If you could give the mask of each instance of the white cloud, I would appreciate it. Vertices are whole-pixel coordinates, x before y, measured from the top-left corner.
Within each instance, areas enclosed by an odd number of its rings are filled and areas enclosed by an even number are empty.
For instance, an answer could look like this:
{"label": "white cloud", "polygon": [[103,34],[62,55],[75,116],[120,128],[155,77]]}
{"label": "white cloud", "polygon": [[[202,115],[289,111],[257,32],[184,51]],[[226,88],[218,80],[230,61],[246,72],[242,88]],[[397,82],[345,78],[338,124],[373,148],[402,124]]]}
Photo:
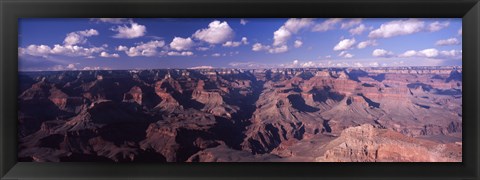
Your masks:
{"label": "white cloud", "polygon": [[461,27],[458,31],[458,35],[462,35],[462,29]]}
{"label": "white cloud", "polygon": [[215,53],[210,56],[216,57],[220,57],[222,55],[219,53]]}
{"label": "white cloud", "polygon": [[399,20],[391,21],[387,23],[381,25],[380,28],[374,30],[369,33],[368,37],[373,38],[387,38],[396,36],[412,34],[423,30],[425,26],[424,22],[417,19],[409,19],[407,20]]}
{"label": "white cloud", "polygon": [[78,70],[77,66],[75,66],[79,64],[80,63],[73,64],[72,62],[71,64],[65,65],[56,65],[52,67],[48,68],[49,70],[58,71],[63,71],[74,70]]}
{"label": "white cloud", "polygon": [[241,45],[243,43],[239,42],[232,41],[228,41],[226,42],[221,46],[228,47],[237,47]]}
{"label": "white cloud", "polygon": [[448,51],[441,51],[440,54],[441,55],[445,57],[461,58],[462,56],[462,50],[452,50]]}
{"label": "white cloud", "polygon": [[240,19],[240,23],[241,25],[245,25],[249,22],[245,19]]}
{"label": "white cloud", "polygon": [[449,26],[449,22],[448,21],[444,22],[435,21],[435,22],[429,24],[428,31],[433,32],[438,31],[445,28]]}
{"label": "white cloud", "polygon": [[215,68],[211,66],[207,66],[203,65],[205,66],[198,66],[187,68],[190,69],[211,69]]}
{"label": "white cloud", "polygon": [[400,55],[400,57],[414,57],[412,56],[422,57],[433,58],[438,56],[439,55],[439,51],[437,49],[431,48],[429,49],[425,49],[420,51],[410,50],[407,51]]}
{"label": "white cloud", "polygon": [[89,56],[94,58],[93,53],[99,53],[104,50],[104,47],[82,47],[75,44],[82,44],[87,41],[85,37],[96,36],[94,35],[99,35],[98,31],[94,29],[88,29],[88,30],[72,32],[67,34],[64,40],[63,45],[56,44],[52,47],[45,45],[30,45],[25,48],[19,48],[19,55],[23,55],[40,56],[45,58],[49,55],[61,55],[75,57],[79,57],[83,56],[88,58]]}
{"label": "white cloud", "polygon": [[114,54],[110,54],[106,52],[101,52],[100,55],[100,57],[111,58],[119,58],[120,57],[119,54],[113,53]]}
{"label": "white cloud", "polygon": [[19,55],[24,55],[39,56],[44,57],[48,56],[51,52],[51,48],[49,46],[45,45],[30,45],[25,48],[18,48]]}
{"label": "white cloud", "polygon": [[273,45],[276,46],[285,44],[287,41],[292,35],[292,33],[283,26],[281,28],[274,32],[274,40]]}
{"label": "white cloud", "polygon": [[210,49],[209,47],[197,47],[196,50],[201,51],[206,51]]}
{"label": "white cloud", "polygon": [[271,47],[267,45],[263,45],[260,43],[256,43],[252,46],[252,50],[255,51],[262,51],[267,50]]}
{"label": "white cloud", "polygon": [[460,40],[459,42],[457,38],[451,38],[447,39],[439,40],[434,44],[440,46],[452,45],[456,45],[460,44]]}
{"label": "white cloud", "polygon": [[252,46],[252,50],[255,51],[267,51],[269,53],[273,54],[286,52],[288,51],[288,47],[287,45],[277,46],[262,45],[261,43],[256,43]]}
{"label": "white cloud", "polygon": [[187,38],[175,37],[174,38],[170,44],[170,47],[173,49],[178,51],[189,50],[194,44],[193,40],[191,38]]}
{"label": "white cloud", "polygon": [[461,59],[462,57],[462,50],[439,51],[439,50],[433,48],[429,48],[429,49],[420,50],[420,51],[411,50],[407,51],[400,55],[400,57],[417,57],[436,58],[442,58],[457,59]]}
{"label": "white cloud", "polygon": [[[374,67],[378,67],[379,65],[379,63],[377,62],[373,62],[369,63],[369,66]],[[385,63],[384,65],[386,65]]]}
{"label": "white cloud", "polygon": [[422,56],[430,58],[437,57],[439,53],[440,52],[436,49],[432,48],[428,49],[425,49],[418,52],[417,53],[418,56]]}
{"label": "white cloud", "polygon": [[363,41],[357,44],[357,48],[360,49],[367,48],[365,47],[372,46],[376,46],[379,44],[375,41],[377,40],[365,40],[367,41]]}
{"label": "white cloud", "polygon": [[363,33],[366,29],[365,25],[364,24],[360,24],[358,27],[350,29],[349,31],[351,35],[359,35]]}
{"label": "white cloud", "polygon": [[314,26],[312,30],[312,31],[317,32],[322,32],[330,30],[335,29],[335,25],[342,21],[342,19],[340,18],[330,18],[321,23]]}
{"label": "white cloud", "polygon": [[68,33],[65,39],[64,38],[64,43],[65,45],[69,45],[84,44],[86,41],[85,37],[96,36],[94,35],[99,35],[98,31],[94,29],[88,29],[90,30],[79,31]]}
{"label": "white cloud", "polygon": [[414,50],[409,50],[400,55],[400,57],[411,57],[416,55],[418,53]]}
{"label": "white cloud", "polygon": [[71,69],[76,69],[75,64],[68,64],[66,68]]}
{"label": "white cloud", "polygon": [[355,67],[363,67],[363,64],[358,62],[356,62],[352,65]]}
{"label": "white cloud", "polygon": [[241,42],[246,45],[247,44],[249,44],[247,37],[242,37]]}
{"label": "white cloud", "polygon": [[344,51],[340,52],[338,56],[341,57],[346,58],[350,58],[354,57],[354,55],[347,52],[347,51]]}
{"label": "white cloud", "polygon": [[313,24],[313,19],[309,18],[290,18],[285,22],[283,26],[281,26],[278,30],[274,32],[274,39],[273,46],[280,46],[285,45],[292,35],[298,33],[300,30],[310,26]]}
{"label": "white cloud", "polygon": [[293,65],[296,65],[300,62],[298,60],[294,60],[293,63]]}
{"label": "white cloud", "polygon": [[177,52],[175,51],[171,51],[166,54],[169,56],[190,56],[194,55],[194,53],[190,51]]}
{"label": "white cloud", "polygon": [[93,56],[94,53],[100,53],[101,51],[105,51],[103,47],[92,47],[88,48],[74,45],[75,46],[69,45],[63,45],[55,44],[51,51],[51,54],[63,55],[68,56],[75,57],[84,56],[86,57]]}
{"label": "white cloud", "polygon": [[91,18],[90,20],[92,21],[105,23],[118,24],[124,24],[132,21],[130,20],[132,19],[126,18]]}
{"label": "white cloud", "polygon": [[337,51],[342,50],[346,50],[350,48],[355,44],[356,40],[353,38],[351,39],[344,39],[339,42],[333,49],[333,50]]}
{"label": "white cloud", "polygon": [[208,28],[197,30],[193,35],[194,38],[204,41],[211,44],[219,44],[225,42],[229,40],[234,37],[234,32],[232,28],[230,28],[230,27],[226,21],[222,22],[215,20],[208,25]]}
{"label": "white cloud", "polygon": [[300,40],[295,40],[294,43],[294,47],[297,48],[301,47],[303,44],[304,43]]}
{"label": "white cloud", "polygon": [[247,38],[246,37],[242,37],[241,41],[229,41],[225,42],[222,46],[227,47],[237,47],[243,44],[245,45],[249,43]]}
{"label": "white cloud", "polygon": [[393,52],[382,49],[376,49],[372,52],[372,56],[377,57],[391,57],[395,54]]}
{"label": "white cloud", "polygon": [[83,70],[109,70],[111,69],[107,67],[103,67],[95,66],[97,67],[92,67],[86,66],[88,67],[84,67]]}
{"label": "white cloud", "polygon": [[269,53],[273,54],[286,52],[288,51],[288,47],[287,45],[283,45],[278,47],[273,47],[268,50]]}
{"label": "white cloud", "polygon": [[359,24],[363,21],[362,20],[361,18],[354,18],[349,21],[341,24],[341,29],[347,29]]}
{"label": "white cloud", "polygon": [[146,31],[146,27],[143,25],[142,25],[132,22],[129,27],[126,25],[121,26],[117,26],[117,27],[110,30],[117,32],[118,33],[113,36],[114,38],[131,39],[141,37],[145,35]]}
{"label": "white cloud", "polygon": [[314,62],[310,61],[303,63],[300,65],[305,68],[308,67],[315,67],[316,65]]}
{"label": "white cloud", "polygon": [[137,46],[131,47],[129,48],[125,46],[119,46],[115,49],[118,51],[124,51],[129,57],[144,56],[151,57],[149,56],[154,56],[158,54],[157,49],[162,47],[166,44],[164,43],[166,42],[162,41],[154,40],[156,41],[152,41],[145,43],[138,43]]}

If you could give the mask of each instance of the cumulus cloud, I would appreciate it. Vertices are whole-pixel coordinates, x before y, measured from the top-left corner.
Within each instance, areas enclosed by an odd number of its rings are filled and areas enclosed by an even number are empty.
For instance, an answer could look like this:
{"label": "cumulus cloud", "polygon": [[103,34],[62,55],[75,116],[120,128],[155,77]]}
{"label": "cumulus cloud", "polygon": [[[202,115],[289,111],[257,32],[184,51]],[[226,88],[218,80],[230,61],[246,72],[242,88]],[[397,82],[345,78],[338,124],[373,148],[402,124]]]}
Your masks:
{"label": "cumulus cloud", "polygon": [[391,57],[395,54],[393,52],[385,50],[386,49],[376,49],[372,52],[372,56],[377,57]]}
{"label": "cumulus cloud", "polygon": [[418,53],[414,50],[409,50],[400,55],[400,57],[412,57],[416,55]]}
{"label": "cumulus cloud", "polygon": [[149,56],[154,56],[158,54],[157,49],[162,47],[166,44],[164,43],[166,42],[162,41],[154,40],[156,41],[152,41],[145,43],[138,43],[137,46],[134,46],[129,48],[125,46],[119,46],[115,49],[118,51],[124,51],[129,57],[144,56],[151,57]]}
{"label": "cumulus cloud", "polygon": [[350,29],[349,31],[351,35],[359,35],[361,34],[367,29],[365,25],[363,24],[361,24],[355,28]]}
{"label": "cumulus cloud", "polygon": [[435,21],[435,22],[429,24],[428,28],[428,32],[429,31],[433,32],[438,31],[445,28],[449,26],[450,23],[448,21],[444,22]]}
{"label": "cumulus cloud", "polygon": [[100,53],[100,57],[111,58],[119,58],[120,57],[119,54],[114,53],[112,54],[108,53],[103,51],[103,52]]}
{"label": "cumulus cloud", "polygon": [[90,48],[78,46],[74,45],[75,46],[67,45],[63,45],[55,44],[51,51],[51,54],[63,55],[67,56],[76,57],[83,56],[88,58],[89,57],[91,58],[94,53],[99,53],[105,50],[104,49],[103,47],[90,47]]}
{"label": "cumulus cloud", "polygon": [[51,48],[49,46],[45,45],[30,45],[25,48],[19,48],[19,55],[24,55],[39,56],[44,57],[48,56],[51,52]]}
{"label": "cumulus cloud", "polygon": [[319,24],[315,25],[312,29],[312,31],[317,32],[324,32],[330,30],[335,29],[335,25],[342,21],[342,19],[340,18],[330,18]]}
{"label": "cumulus cloud", "polygon": [[354,55],[347,52],[347,51],[344,51],[340,52],[338,56],[341,57],[346,58],[350,58],[354,57]]}
{"label": "cumulus cloud", "polygon": [[133,22],[129,24],[131,25],[129,26],[125,25],[121,26],[118,26],[115,28],[110,29],[118,33],[113,36],[115,38],[127,39],[131,39],[141,37],[145,35],[146,31],[146,26],[142,25]]}
{"label": "cumulus cloud", "polygon": [[288,51],[288,47],[287,45],[277,46],[262,45],[261,43],[256,43],[252,46],[252,50],[255,51],[266,51],[271,54],[281,53],[286,52]]}
{"label": "cumulus cloud", "polygon": [[222,55],[219,53],[215,53],[210,56],[216,57],[220,57]]}
{"label": "cumulus cloud", "polygon": [[210,49],[209,47],[197,47],[196,50],[201,51],[206,51]]}
{"label": "cumulus cloud", "polygon": [[211,66],[207,66],[203,65],[205,66],[198,66],[187,68],[190,69],[212,69],[215,67]]}
{"label": "cumulus cloud", "polygon": [[440,51],[434,48],[428,48],[430,49],[426,49],[418,51],[413,50],[409,50],[398,56],[403,57],[417,57],[436,58],[442,58],[461,59],[462,57],[462,50],[456,50],[444,51]]}
{"label": "cumulus cloud", "polygon": [[451,38],[447,39],[439,40],[435,43],[435,45],[440,46],[455,45],[461,44],[460,43],[460,41],[456,38]]}
{"label": "cumulus cloud", "polygon": [[267,50],[271,47],[267,45],[263,45],[260,43],[256,43],[252,46],[252,50],[255,51],[262,51]]}
{"label": "cumulus cloud", "polygon": [[240,23],[241,25],[245,25],[249,22],[245,19],[240,19]]}
{"label": "cumulus cloud", "polygon": [[166,54],[169,56],[190,56],[194,55],[194,53],[190,51],[177,52],[175,51],[171,51]]}
{"label": "cumulus cloud", "polygon": [[455,58],[457,59],[462,57],[462,50],[451,50],[449,51],[440,51],[440,55],[446,57],[450,57]]}
{"label": "cumulus cloud", "polygon": [[288,46],[286,45],[281,45],[283,46],[273,47],[268,50],[269,53],[273,54],[287,52],[288,50]]}
{"label": "cumulus cloud", "polygon": [[249,44],[247,37],[242,37],[241,42],[246,45],[247,44]]}
{"label": "cumulus cloud", "polygon": [[404,20],[399,20],[391,21],[381,25],[380,28],[374,30],[369,33],[369,38],[388,38],[396,36],[413,34],[414,33],[425,31],[433,32],[438,31],[445,28],[449,26],[450,23],[448,21],[444,22],[435,21],[427,25],[425,22],[418,19],[408,19]]}
{"label": "cumulus cloud", "polygon": [[79,31],[68,33],[65,39],[64,40],[64,44],[66,45],[70,45],[83,44],[86,42],[86,38],[84,37],[87,37],[99,35],[98,31],[94,29],[88,29],[90,30]]}
{"label": "cumulus cloud", "polygon": [[64,40],[62,45],[56,44],[52,47],[45,45],[37,45],[33,44],[28,46],[25,48],[18,48],[19,55],[24,55],[37,56],[46,58],[50,55],[61,55],[73,57],[79,57],[83,56],[89,58],[94,58],[93,54],[102,52],[104,49],[104,47],[83,47],[76,44],[83,44],[87,41],[86,37],[94,36],[99,35],[98,31],[94,29],[87,29],[89,30],[71,32],[67,34]]}
{"label": "cumulus cloud", "polygon": [[222,46],[227,47],[237,47],[243,44],[245,45],[248,44],[248,41],[246,37],[242,37],[241,41],[229,41],[225,42]]}
{"label": "cumulus cloud", "polygon": [[396,36],[412,34],[423,30],[425,26],[424,22],[417,19],[408,19],[406,20],[399,20],[391,21],[387,23],[381,25],[380,28],[374,30],[369,33],[368,37],[373,38],[387,38]]}
{"label": "cumulus cloud", "polygon": [[432,48],[428,49],[425,49],[418,52],[417,53],[418,56],[422,56],[430,58],[437,57],[439,53],[440,52],[436,49]]}
{"label": "cumulus cloud", "polygon": [[222,22],[215,20],[208,25],[208,28],[197,30],[193,35],[194,38],[204,41],[211,44],[220,44],[225,42],[229,40],[234,37],[234,32],[232,28],[230,27],[226,21]]}
{"label": "cumulus cloud", "polygon": [[303,44],[304,43],[300,40],[295,40],[294,43],[294,47],[297,48],[301,47]]}
{"label": "cumulus cloud", "polygon": [[310,67],[316,67],[317,66],[316,63],[315,63],[312,61],[307,61],[309,62],[302,63],[301,66],[305,68]]}
{"label": "cumulus cloud", "polygon": [[189,50],[194,44],[193,40],[191,38],[187,38],[175,37],[174,38],[170,44],[170,47],[173,49],[178,51]]}
{"label": "cumulus cloud", "polygon": [[353,39],[344,39],[339,42],[333,49],[333,50],[337,51],[342,50],[346,50],[350,48],[354,45],[356,41],[355,38],[351,38]]}
{"label": "cumulus cloud", "polygon": [[104,67],[100,67],[98,66],[92,67],[87,66],[82,69],[83,70],[109,70],[112,68]]}
{"label": "cumulus cloud", "polygon": [[379,44],[375,41],[377,40],[365,40],[367,41],[363,41],[357,44],[357,48],[360,49],[367,48],[365,47],[372,46],[376,46]]}
{"label": "cumulus cloud", "polygon": [[298,65],[299,61],[298,60],[294,60],[293,63],[293,65]]}
{"label": "cumulus cloud", "polygon": [[274,32],[274,40],[273,45],[276,46],[281,45],[286,43],[288,39],[292,36],[292,33],[287,29],[283,26],[281,28]]}
{"label": "cumulus cloud", "polygon": [[241,45],[243,43],[239,42],[232,41],[228,41],[226,42],[221,46],[228,47],[237,47]]}
{"label": "cumulus cloud", "polygon": [[108,23],[115,24],[123,24],[128,23],[132,21],[130,18],[92,18],[89,20],[96,22]]}
{"label": "cumulus cloud", "polygon": [[293,35],[299,32],[300,30],[310,26],[313,24],[313,19],[309,18],[290,18],[285,22],[283,26],[281,26],[278,30],[274,32],[274,39],[273,46],[281,46],[286,44],[287,42],[291,37]]}
{"label": "cumulus cloud", "polygon": [[362,18],[354,18],[350,20],[350,21],[342,23],[341,25],[341,29],[347,29],[359,24],[362,22]]}

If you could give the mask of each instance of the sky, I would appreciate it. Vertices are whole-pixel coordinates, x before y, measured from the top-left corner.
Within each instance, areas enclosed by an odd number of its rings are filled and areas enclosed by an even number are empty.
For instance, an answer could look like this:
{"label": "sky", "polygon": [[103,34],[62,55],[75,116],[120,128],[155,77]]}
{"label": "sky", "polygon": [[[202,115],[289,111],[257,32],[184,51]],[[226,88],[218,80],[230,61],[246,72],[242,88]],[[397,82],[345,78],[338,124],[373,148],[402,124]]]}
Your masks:
{"label": "sky", "polygon": [[462,18],[415,19],[411,18],[349,18],[345,19],[337,18],[203,18],[21,18],[19,22],[18,40],[19,71],[103,70],[140,69],[194,68],[264,68],[335,67],[377,67],[408,66],[462,66]]}

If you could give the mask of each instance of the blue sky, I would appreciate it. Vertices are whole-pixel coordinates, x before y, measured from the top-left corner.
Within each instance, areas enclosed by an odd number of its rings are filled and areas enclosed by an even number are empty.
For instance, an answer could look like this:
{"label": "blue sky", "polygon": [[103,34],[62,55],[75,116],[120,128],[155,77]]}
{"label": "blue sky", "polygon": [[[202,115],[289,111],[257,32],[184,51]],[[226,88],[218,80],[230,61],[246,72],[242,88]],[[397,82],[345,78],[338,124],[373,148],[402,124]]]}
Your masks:
{"label": "blue sky", "polygon": [[214,67],[219,68],[269,68],[292,67],[368,67],[391,66],[427,66],[462,65],[462,49],[461,18],[453,19],[420,19],[378,18],[356,19],[322,18],[317,19],[301,18],[219,18],[211,19],[149,18],[145,19],[113,18],[28,18],[19,20],[19,71],[77,70],[102,69],[144,69]]}

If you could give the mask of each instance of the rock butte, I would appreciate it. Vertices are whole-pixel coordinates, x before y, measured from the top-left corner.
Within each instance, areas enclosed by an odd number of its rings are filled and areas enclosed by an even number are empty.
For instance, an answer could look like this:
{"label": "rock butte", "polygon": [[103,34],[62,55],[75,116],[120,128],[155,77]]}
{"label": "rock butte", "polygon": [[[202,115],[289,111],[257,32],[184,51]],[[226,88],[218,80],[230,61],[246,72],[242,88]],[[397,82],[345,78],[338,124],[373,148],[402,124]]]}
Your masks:
{"label": "rock butte", "polygon": [[20,72],[19,79],[18,113],[19,161],[55,162],[68,161],[162,162],[209,162],[250,161],[255,162],[276,161],[353,162],[438,162],[456,162],[462,160],[462,67],[385,67],[381,68],[296,68],[274,69],[194,69],[86,71],[42,72]]}

